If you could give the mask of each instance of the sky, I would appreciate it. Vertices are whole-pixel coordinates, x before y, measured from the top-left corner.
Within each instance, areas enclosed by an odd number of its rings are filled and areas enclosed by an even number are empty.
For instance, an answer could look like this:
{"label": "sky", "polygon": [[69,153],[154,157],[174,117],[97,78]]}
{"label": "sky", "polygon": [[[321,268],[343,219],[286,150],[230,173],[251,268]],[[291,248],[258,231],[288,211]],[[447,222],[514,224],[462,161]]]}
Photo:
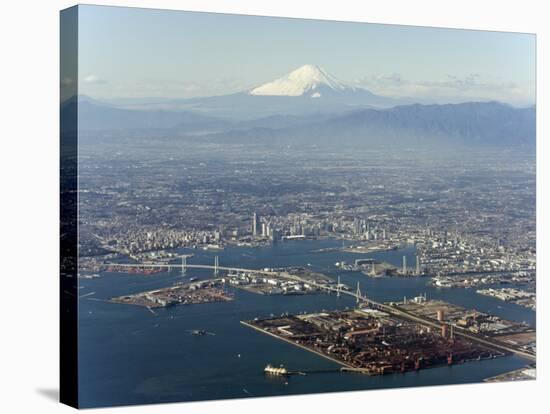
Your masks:
{"label": "sky", "polygon": [[472,100],[496,100],[520,106],[535,104],[536,36],[530,34],[431,28],[407,26],[264,17],[86,5],[79,7],[79,93],[98,99],[109,100],[128,98],[187,98],[228,94],[243,91],[280,77],[305,64],[317,64],[343,82],[365,88],[380,95],[434,100],[438,102],[456,102]]}

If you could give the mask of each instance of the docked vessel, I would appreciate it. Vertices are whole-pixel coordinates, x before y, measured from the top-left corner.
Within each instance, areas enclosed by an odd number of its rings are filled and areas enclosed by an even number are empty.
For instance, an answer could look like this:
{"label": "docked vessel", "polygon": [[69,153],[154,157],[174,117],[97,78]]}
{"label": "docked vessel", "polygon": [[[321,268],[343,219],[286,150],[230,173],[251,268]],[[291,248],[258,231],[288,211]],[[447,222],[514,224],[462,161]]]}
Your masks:
{"label": "docked vessel", "polygon": [[284,367],[282,365],[279,367],[274,367],[270,364],[268,364],[264,369],[265,374],[269,375],[280,376],[288,376],[289,374],[288,370]]}

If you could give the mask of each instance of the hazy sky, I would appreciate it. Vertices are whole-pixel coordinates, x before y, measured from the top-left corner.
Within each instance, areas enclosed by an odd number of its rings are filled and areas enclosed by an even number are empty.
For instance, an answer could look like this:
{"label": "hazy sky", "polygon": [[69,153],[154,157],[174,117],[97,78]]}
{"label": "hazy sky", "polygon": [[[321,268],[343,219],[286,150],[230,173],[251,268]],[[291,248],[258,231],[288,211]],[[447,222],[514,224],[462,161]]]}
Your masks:
{"label": "hazy sky", "polygon": [[535,36],[526,34],[426,28],[419,27],[277,18],[96,6],[80,6],[79,21],[79,65],[80,93],[101,99],[155,97],[182,98],[227,94],[248,89],[281,76],[306,63],[316,64],[344,82],[364,87],[381,95],[433,98],[439,101],[487,100],[494,99],[519,105],[532,104],[535,100]]}

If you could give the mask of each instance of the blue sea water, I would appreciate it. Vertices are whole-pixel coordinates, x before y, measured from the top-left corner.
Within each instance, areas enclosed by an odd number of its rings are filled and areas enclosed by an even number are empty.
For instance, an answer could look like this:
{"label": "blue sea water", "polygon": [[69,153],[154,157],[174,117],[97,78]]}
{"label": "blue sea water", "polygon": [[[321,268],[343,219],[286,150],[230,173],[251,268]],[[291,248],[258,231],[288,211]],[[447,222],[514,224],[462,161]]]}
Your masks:
{"label": "blue sea water", "polygon": [[[89,407],[281,395],[479,382],[486,378],[524,366],[528,362],[514,356],[429,369],[402,374],[372,377],[356,374],[332,372],[285,378],[268,378],[262,370],[266,364],[283,364],[292,370],[317,370],[337,368],[337,364],[319,356],[241,325],[239,321],[286,312],[294,313],[336,309],[355,306],[351,297],[324,294],[297,296],[262,296],[235,289],[235,300],[228,303],[215,303],[155,309],[156,315],[145,308],[111,303],[104,301],[114,296],[139,292],[169,285],[182,277],[178,271],[149,276],[103,273],[101,278],[80,280],[79,321],[79,398],[82,407]],[[353,288],[359,280],[363,294],[379,301],[401,300],[403,296],[412,297],[425,292],[429,298],[437,298],[466,307],[492,313],[507,319],[535,324],[535,312],[521,307],[477,294],[474,289],[438,289],[427,285],[428,278],[369,278],[358,272],[344,272],[335,267],[334,263],[344,260],[349,262],[361,257],[371,257],[399,265],[404,254],[408,263],[414,263],[415,247],[366,255],[336,251],[317,253],[317,249],[341,245],[336,239],[281,242],[272,246],[252,248],[231,247],[221,251],[191,250],[194,256],[188,263],[213,264],[215,255],[219,256],[220,265],[253,268],[293,266],[307,266],[335,278],[340,275],[341,281]],[[189,269],[186,276],[203,278],[212,277],[209,270]],[[194,329],[204,329],[216,335],[194,336],[188,332]]]}

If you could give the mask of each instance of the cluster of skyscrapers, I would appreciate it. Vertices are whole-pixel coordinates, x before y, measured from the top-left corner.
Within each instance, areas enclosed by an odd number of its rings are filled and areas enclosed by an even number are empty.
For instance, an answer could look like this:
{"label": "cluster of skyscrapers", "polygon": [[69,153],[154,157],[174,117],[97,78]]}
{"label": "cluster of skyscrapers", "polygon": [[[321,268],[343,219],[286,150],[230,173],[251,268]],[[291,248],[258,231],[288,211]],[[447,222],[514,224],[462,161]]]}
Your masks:
{"label": "cluster of skyscrapers", "polygon": [[272,240],[277,240],[281,238],[281,232],[278,230],[273,228],[271,222],[267,221],[262,221],[260,216],[254,211],[252,221],[252,233],[253,237],[259,237],[268,238]]}

